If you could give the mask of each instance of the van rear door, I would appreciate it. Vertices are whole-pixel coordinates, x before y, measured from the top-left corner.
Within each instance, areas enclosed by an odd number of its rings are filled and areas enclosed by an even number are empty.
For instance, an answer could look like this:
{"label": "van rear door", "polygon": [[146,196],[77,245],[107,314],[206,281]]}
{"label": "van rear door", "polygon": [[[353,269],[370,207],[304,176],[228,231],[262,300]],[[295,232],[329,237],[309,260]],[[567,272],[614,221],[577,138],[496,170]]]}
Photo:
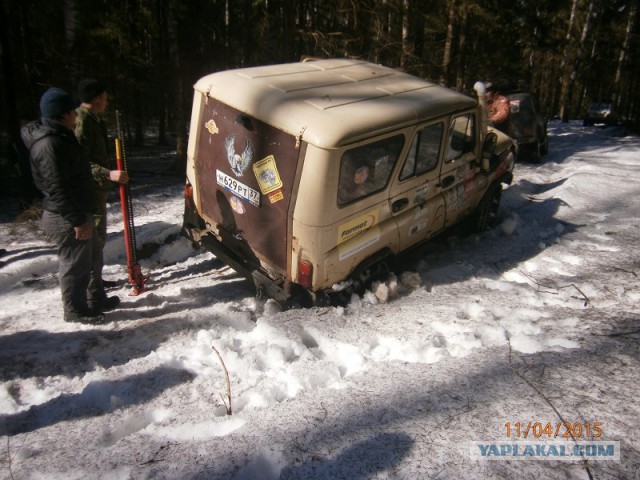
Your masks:
{"label": "van rear door", "polygon": [[296,138],[265,123],[252,118],[214,98],[208,98],[202,113],[197,154],[194,159],[201,214],[224,245],[256,267],[261,264],[273,273],[286,274],[288,267],[288,236],[291,202],[300,150],[296,145]]}

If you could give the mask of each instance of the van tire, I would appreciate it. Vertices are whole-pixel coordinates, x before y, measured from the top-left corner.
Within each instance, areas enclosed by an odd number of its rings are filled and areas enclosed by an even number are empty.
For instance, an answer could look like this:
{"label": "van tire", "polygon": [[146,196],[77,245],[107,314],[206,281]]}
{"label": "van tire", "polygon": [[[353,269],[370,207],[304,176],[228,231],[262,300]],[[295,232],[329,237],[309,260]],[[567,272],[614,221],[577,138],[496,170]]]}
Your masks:
{"label": "van tire", "polygon": [[469,223],[470,229],[474,232],[480,232],[485,230],[496,223],[498,213],[500,205],[502,190],[502,185],[499,183],[495,183],[488,189],[475,212],[470,218]]}
{"label": "van tire", "polygon": [[540,140],[537,140],[535,144],[534,145],[534,149],[530,158],[532,163],[536,163],[536,164],[541,162],[542,152],[542,148]]}
{"label": "van tire", "polygon": [[547,155],[549,150],[548,136],[545,134],[540,146],[540,151],[541,155]]}

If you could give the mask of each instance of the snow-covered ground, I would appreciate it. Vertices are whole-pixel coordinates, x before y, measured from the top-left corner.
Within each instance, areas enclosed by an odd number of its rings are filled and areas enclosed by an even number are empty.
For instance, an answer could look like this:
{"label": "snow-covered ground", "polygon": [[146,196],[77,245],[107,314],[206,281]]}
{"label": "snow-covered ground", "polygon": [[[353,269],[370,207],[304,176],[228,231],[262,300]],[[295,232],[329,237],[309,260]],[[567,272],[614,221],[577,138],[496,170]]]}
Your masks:
{"label": "snow-covered ground", "polygon": [[[0,273],[0,472],[3,479],[482,479],[486,478],[605,479],[640,479],[640,229],[640,139],[617,130],[551,122],[549,154],[540,165],[517,164],[514,184],[504,192],[500,226],[477,236],[440,239],[427,247],[412,271],[407,271],[342,308],[317,308],[283,311],[272,301],[256,300],[248,283],[208,253],[194,250],[179,234],[183,204],[180,178],[151,175],[159,169],[152,158],[137,160],[138,176],[132,171],[137,244],[144,247],[143,272],[151,274],[148,291],[134,298],[126,284],[112,291],[123,299],[121,308],[107,314],[112,323],[99,327],[63,323],[55,251],[40,238],[37,221],[0,224],[0,248],[6,248]],[[572,448],[574,439],[548,437],[563,420],[571,424],[577,440],[619,442],[620,461],[591,456],[587,462],[555,458],[512,460],[479,458],[473,442],[562,442]],[[110,206],[110,231],[105,253],[107,279],[124,281],[126,273],[119,203]],[[227,415],[225,374],[214,348],[220,353],[230,375],[232,415]]]}

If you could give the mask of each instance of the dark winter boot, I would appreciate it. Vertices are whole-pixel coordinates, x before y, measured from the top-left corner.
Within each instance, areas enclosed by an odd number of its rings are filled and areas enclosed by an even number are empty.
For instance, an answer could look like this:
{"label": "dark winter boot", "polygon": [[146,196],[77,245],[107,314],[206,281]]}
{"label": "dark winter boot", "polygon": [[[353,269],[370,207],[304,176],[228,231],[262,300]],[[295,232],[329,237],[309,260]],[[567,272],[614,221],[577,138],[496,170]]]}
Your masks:
{"label": "dark winter boot", "polygon": [[91,311],[81,312],[67,310],[64,314],[64,322],[87,324],[92,325],[99,325],[103,324],[108,323],[104,315],[104,314]]}
{"label": "dark winter boot", "polygon": [[98,301],[94,301],[90,302],[89,306],[92,311],[97,312],[102,312],[114,309],[120,304],[120,299],[116,296],[110,296]]}

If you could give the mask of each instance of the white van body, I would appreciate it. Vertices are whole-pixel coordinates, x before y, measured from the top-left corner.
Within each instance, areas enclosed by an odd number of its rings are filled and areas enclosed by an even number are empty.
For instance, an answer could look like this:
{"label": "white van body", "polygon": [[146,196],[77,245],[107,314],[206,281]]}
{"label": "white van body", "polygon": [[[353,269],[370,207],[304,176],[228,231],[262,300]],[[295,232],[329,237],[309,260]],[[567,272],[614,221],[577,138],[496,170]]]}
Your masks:
{"label": "white van body", "polygon": [[223,71],[201,78],[195,86],[188,152],[184,233],[196,244],[203,245],[269,295],[283,302],[301,292],[313,302],[323,301],[336,283],[356,278],[468,217],[482,229],[499,206],[501,184],[512,180],[515,145],[507,136],[486,126],[486,116],[481,101],[396,70],[359,60],[333,59]]}

